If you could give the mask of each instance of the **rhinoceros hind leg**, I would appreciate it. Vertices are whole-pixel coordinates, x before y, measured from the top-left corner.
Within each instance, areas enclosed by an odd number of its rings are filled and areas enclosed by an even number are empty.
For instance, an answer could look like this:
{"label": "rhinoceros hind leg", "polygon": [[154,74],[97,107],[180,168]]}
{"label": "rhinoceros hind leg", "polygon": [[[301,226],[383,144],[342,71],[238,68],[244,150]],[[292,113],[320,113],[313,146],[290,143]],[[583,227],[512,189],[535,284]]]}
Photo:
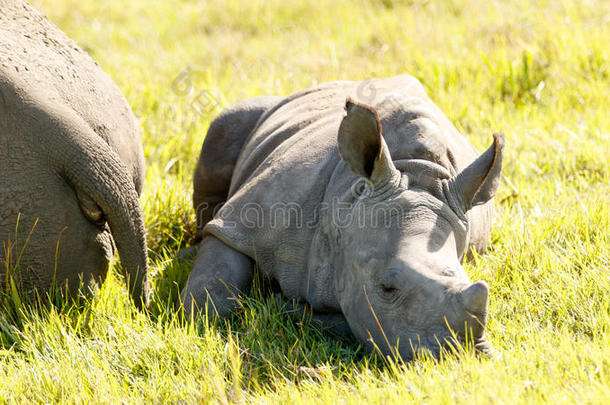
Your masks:
{"label": "rhinoceros hind leg", "polygon": [[208,235],[202,241],[191,272],[188,278],[186,285],[182,291],[180,299],[183,305],[187,316],[202,314],[207,309],[208,314],[217,315],[221,318],[227,318],[239,307],[239,297],[248,291],[251,285],[254,262],[247,256],[230,247],[215,237]]}
{"label": "rhinoceros hind leg", "polygon": [[203,227],[212,219],[215,212],[220,205],[226,201],[229,191],[234,169],[240,153],[261,116],[270,108],[277,104],[282,99],[279,97],[266,96],[250,98],[243,100],[223,111],[211,124],[206,135],[194,174],[194,184],[193,202],[197,217],[197,237],[201,239]]}

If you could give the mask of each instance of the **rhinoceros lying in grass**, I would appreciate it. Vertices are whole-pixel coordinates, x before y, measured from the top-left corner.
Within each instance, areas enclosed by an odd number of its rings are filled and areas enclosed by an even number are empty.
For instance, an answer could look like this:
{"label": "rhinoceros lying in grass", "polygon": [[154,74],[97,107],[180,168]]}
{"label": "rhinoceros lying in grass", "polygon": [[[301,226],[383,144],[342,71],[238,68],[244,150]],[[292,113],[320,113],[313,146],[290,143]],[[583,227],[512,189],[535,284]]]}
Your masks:
{"label": "rhinoceros lying in grass", "polygon": [[137,125],[130,108],[118,88],[90,57],[62,32],[28,4],[20,0],[0,0],[0,270],[0,291],[12,278],[23,294],[29,296],[42,295],[53,286],[67,287],[74,294],[82,281],[88,288],[104,280],[115,241],[136,303],[147,305],[146,285],[147,257],[143,219],[138,199],[144,180],[144,158]]}
{"label": "rhinoceros lying in grass", "polygon": [[[194,198],[201,240],[195,264],[180,298],[189,314],[211,304],[219,316],[228,317],[237,306],[235,297],[250,290],[255,262],[263,275],[275,280],[285,296],[310,304],[317,318],[337,327],[344,323],[365,346],[408,360],[422,347],[437,355],[445,345],[470,336],[479,350],[489,349],[484,335],[489,287],[482,280],[471,284],[460,263],[471,247],[482,253],[488,241],[493,210],[492,199],[500,183],[503,136],[495,133],[493,145],[480,156],[427,96],[418,80],[406,75],[367,82],[332,82],[282,98],[271,97],[247,99],[223,112],[212,124],[205,140],[194,178]],[[356,101],[364,86],[368,86],[369,105]]]}

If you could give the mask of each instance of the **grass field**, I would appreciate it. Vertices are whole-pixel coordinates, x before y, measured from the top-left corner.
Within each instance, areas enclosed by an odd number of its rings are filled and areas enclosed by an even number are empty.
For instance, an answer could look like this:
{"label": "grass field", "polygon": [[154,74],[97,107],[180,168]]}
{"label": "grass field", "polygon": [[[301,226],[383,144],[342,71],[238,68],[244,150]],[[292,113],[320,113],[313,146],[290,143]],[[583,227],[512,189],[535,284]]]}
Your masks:
{"label": "grass field", "polygon": [[[125,94],[141,124],[147,171],[143,198],[154,284],[150,315],[135,311],[123,285],[112,273],[95,299],[76,305],[55,305],[41,312],[0,312],[0,402],[158,402],[353,403],[446,402],[469,403],[607,403],[610,389],[610,1],[569,1],[514,1],[340,0],[312,2],[301,0],[154,1],[34,0],[34,4],[81,46],[108,72]],[[227,325],[209,325],[204,321],[182,322],[172,305],[190,267],[175,261],[176,252],[188,243],[195,218],[190,201],[192,174],[207,126],[220,109],[242,98],[262,94],[284,95],[321,82],[338,79],[353,80],[409,72],[420,79],[435,102],[480,151],[490,143],[493,130],[506,133],[505,180],[496,202],[498,212],[488,253],[465,266],[472,279],[486,279],[491,289],[488,335],[497,353],[492,359],[481,359],[466,351],[440,363],[426,358],[407,365],[384,362],[365,352],[353,341],[341,339],[308,322],[295,324],[281,307],[254,291],[239,315]]]}

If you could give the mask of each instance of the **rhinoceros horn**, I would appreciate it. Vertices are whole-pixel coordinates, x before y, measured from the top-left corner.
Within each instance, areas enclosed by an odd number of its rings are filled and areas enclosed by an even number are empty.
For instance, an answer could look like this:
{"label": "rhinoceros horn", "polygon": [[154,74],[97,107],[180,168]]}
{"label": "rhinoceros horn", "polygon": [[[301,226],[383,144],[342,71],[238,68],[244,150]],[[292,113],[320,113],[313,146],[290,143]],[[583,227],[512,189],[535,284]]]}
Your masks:
{"label": "rhinoceros horn", "polygon": [[459,293],[466,311],[472,314],[485,317],[487,311],[487,307],[489,291],[488,285],[483,281],[477,281]]}

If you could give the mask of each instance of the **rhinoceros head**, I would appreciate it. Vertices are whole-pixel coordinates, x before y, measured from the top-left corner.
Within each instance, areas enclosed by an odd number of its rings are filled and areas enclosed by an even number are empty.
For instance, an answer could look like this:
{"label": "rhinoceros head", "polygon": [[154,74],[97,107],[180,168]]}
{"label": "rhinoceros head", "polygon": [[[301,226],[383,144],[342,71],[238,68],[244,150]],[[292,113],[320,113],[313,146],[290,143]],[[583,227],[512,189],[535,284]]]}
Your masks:
{"label": "rhinoceros head", "polygon": [[427,349],[437,356],[442,347],[455,344],[455,340],[473,342],[476,348],[488,351],[484,333],[487,313],[488,285],[482,281],[471,283],[460,263],[468,244],[468,222],[465,214],[474,206],[486,203],[495,195],[500,179],[503,135],[494,135],[494,144],[458,175],[452,177],[445,169],[431,162],[416,159],[394,164],[382,135],[381,125],[374,108],[347,100],[346,113],[340,127],[338,137],[339,152],[352,170],[366,180],[366,186],[350,207],[352,220],[334,229],[338,253],[335,274],[335,286],[342,311],[354,335],[370,348],[377,347],[382,353],[408,360],[420,349]]}

